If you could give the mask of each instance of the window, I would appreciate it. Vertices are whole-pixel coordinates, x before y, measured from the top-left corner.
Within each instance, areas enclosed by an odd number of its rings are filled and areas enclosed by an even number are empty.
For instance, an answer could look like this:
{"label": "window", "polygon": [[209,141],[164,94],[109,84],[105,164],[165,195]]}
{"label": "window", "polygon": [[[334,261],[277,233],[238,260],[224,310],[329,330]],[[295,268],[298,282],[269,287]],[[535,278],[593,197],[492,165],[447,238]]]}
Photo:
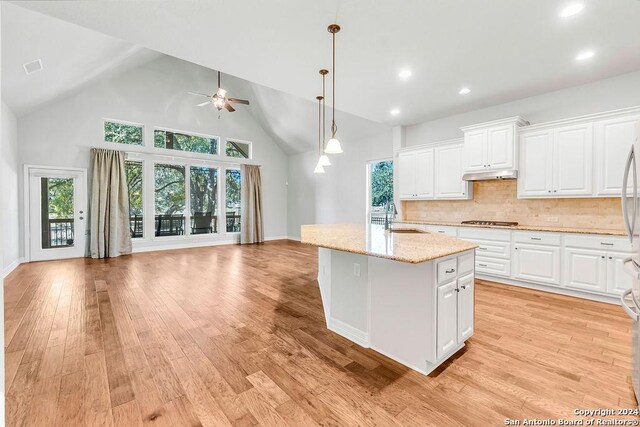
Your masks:
{"label": "window", "polygon": [[130,232],[132,238],[139,238],[143,237],[143,163],[140,161],[126,161],[125,166],[126,170],[127,182],[129,197]]}
{"label": "window", "polygon": [[190,167],[190,199],[191,221],[191,234],[209,234],[218,232],[217,226],[218,210],[217,202],[218,186],[218,169],[205,167]]}
{"label": "window", "polygon": [[385,212],[386,203],[393,203],[393,162],[389,160],[373,162],[368,164],[368,171],[369,175],[368,179],[369,183],[368,193],[370,222],[373,224],[384,224]]}
{"label": "window", "polygon": [[234,141],[232,140],[227,140],[225,150],[226,156],[231,157],[242,158],[246,158],[246,159],[250,158],[250,143]]}
{"label": "window", "polygon": [[156,129],[154,132],[154,146],[157,148],[161,148],[207,154],[218,154],[218,138],[199,135],[186,134],[165,130]]}
{"label": "window", "polygon": [[226,232],[240,232],[240,223],[241,215],[240,211],[241,205],[241,177],[240,170],[234,169],[227,169],[226,174]]}
{"label": "window", "polygon": [[41,219],[43,236],[42,241],[42,249],[56,248],[73,246],[74,242],[74,180],[71,178],[51,178],[41,177],[41,184],[42,188],[41,209],[42,215]]}
{"label": "window", "polygon": [[168,164],[155,164],[154,169],[155,195],[155,236],[164,236],[183,235],[185,231],[185,206],[186,202],[185,197],[185,166]]}
{"label": "window", "polygon": [[105,142],[109,142],[133,145],[143,145],[143,126],[136,124],[119,122],[109,121],[104,121],[104,138]]}

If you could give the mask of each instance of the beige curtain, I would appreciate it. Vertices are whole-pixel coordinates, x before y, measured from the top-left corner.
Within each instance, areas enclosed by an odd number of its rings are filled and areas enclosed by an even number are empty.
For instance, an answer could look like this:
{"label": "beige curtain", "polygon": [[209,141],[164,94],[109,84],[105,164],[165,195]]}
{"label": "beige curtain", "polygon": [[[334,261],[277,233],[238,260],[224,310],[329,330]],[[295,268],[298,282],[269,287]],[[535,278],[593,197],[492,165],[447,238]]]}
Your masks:
{"label": "beige curtain", "polygon": [[120,255],[131,253],[131,240],[129,226],[129,207],[128,190],[125,166],[125,153],[118,151],[102,149],[91,149],[93,173],[92,179],[91,216],[91,230],[90,249],[92,258],[116,257]]}
{"label": "beige curtain", "polygon": [[241,244],[260,243],[264,241],[263,212],[262,214],[262,190],[260,166],[248,165],[241,165],[241,174],[242,178],[241,189],[241,201],[242,205],[241,214]]}

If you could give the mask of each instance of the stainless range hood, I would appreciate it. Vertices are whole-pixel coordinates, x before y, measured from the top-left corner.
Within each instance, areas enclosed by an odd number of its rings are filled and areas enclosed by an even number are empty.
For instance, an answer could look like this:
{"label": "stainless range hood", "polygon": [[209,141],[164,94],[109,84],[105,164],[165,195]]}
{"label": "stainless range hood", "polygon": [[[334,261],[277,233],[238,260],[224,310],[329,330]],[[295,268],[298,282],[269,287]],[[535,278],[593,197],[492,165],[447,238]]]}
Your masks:
{"label": "stainless range hood", "polygon": [[494,180],[517,179],[518,175],[518,170],[500,170],[498,171],[481,171],[477,172],[465,173],[462,178],[465,181],[471,181]]}

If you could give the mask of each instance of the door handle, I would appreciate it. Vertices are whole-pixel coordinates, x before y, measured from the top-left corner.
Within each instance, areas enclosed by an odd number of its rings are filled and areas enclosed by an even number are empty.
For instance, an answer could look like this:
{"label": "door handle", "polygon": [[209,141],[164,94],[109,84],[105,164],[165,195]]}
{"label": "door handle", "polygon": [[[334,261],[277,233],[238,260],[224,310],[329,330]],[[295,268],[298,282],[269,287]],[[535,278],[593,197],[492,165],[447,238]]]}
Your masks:
{"label": "door handle", "polygon": [[[635,222],[637,203],[637,180],[635,164],[635,157],[634,148],[632,145],[625,166],[622,185],[622,198],[621,196],[624,224],[630,241],[633,241],[633,233],[635,226]],[[629,172],[633,163],[634,165],[633,172],[634,176],[633,189],[633,222],[630,222],[628,215],[627,203],[627,192]]]}
{"label": "door handle", "polygon": [[[636,302],[635,304],[635,299],[632,294],[632,288],[628,288],[621,296],[621,304],[624,310],[634,322],[638,322],[640,316],[638,312],[638,308]],[[629,307],[629,302],[633,303],[634,307]],[[630,294],[632,298],[628,298]]]}

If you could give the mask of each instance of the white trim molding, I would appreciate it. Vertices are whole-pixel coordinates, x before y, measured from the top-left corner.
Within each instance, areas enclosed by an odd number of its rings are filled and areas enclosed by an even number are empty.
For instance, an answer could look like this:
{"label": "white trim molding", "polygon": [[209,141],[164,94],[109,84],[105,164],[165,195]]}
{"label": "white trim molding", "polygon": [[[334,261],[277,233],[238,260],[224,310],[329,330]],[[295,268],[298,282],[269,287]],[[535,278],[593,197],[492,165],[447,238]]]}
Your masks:
{"label": "white trim molding", "polygon": [[5,278],[14,271],[17,267],[23,263],[25,263],[25,259],[21,257],[16,259],[10,264],[2,270],[2,276],[3,280]]}

